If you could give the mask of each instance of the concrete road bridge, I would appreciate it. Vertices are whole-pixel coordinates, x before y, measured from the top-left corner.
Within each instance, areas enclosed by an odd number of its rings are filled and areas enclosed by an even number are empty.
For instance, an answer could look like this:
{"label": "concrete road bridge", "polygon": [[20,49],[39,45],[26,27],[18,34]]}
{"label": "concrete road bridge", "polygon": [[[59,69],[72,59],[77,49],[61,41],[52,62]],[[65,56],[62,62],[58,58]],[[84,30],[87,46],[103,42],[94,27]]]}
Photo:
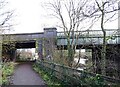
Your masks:
{"label": "concrete road bridge", "polygon": [[[13,34],[5,34],[0,36],[2,36],[3,46],[7,46],[13,49],[8,49],[4,54],[10,55],[11,59],[16,58],[16,49],[25,48],[36,48],[37,51],[40,59],[41,58],[43,57],[43,48],[47,49],[45,50],[46,56],[50,54],[52,48],[57,47],[58,49],[62,47],[62,48],[67,49],[67,40],[64,34],[64,32],[57,32],[57,29],[55,28],[44,28],[44,32],[36,33],[31,33]],[[88,30],[84,31],[74,31],[75,35],[79,35],[78,39],[74,39],[74,42],[77,43],[77,49],[80,49],[82,47],[85,49],[91,49],[92,51],[92,59],[94,63],[96,59],[97,61],[98,59],[97,57],[100,57],[101,57],[100,50],[99,48],[101,48],[103,43],[103,35],[101,30]],[[109,29],[105,31],[107,32],[106,33],[107,47],[108,48],[110,49],[107,49],[107,53],[106,57],[108,60],[110,56],[111,57],[116,60],[117,66],[120,72],[120,40],[120,29]],[[73,32],[70,32],[71,36],[72,36]],[[113,53],[113,52],[117,52],[117,54],[114,54]],[[100,65],[96,63],[95,66]],[[73,38],[74,37],[71,37],[71,42]],[[100,54],[99,55],[96,57],[96,54]],[[112,57],[110,54],[113,54]],[[9,44],[12,43],[12,45]],[[98,69],[97,71],[99,71]],[[119,71],[119,75],[120,73]],[[13,48],[12,47],[13,45]],[[3,50],[4,52],[4,49]]]}
{"label": "concrete road bridge", "polygon": [[[29,33],[13,34],[8,34],[2,35],[3,37],[3,41],[13,41],[18,43],[25,42],[31,42],[32,44],[32,40],[34,43],[34,41],[44,38],[57,38],[57,44],[55,45],[67,45],[67,40],[64,34],[64,32],[57,32],[57,29],[55,28],[44,28],[44,32],[38,33]],[[77,35],[79,35],[79,36],[77,40],[75,38],[74,43],[76,40],[77,44],[78,45],[83,45],[88,44],[86,45],[94,44],[98,45],[102,44],[103,40],[102,42],[103,38],[103,35],[101,30],[87,30],[85,31],[77,31],[73,32]],[[107,44],[120,44],[120,30],[116,29],[118,30],[114,29],[108,29],[110,30],[106,30],[106,34],[108,41],[107,39]],[[71,37],[71,41],[72,39],[74,37]],[[71,34],[72,36],[72,31]]]}
{"label": "concrete road bridge", "polygon": [[[55,28],[44,28],[44,32],[36,33],[29,33],[13,34],[6,34],[2,35],[3,46],[4,45],[10,45],[7,43],[13,43],[12,47],[13,45],[16,49],[23,48],[37,48],[38,52],[38,53],[42,53],[43,49],[43,44],[45,45],[44,47],[48,48],[48,46],[52,45],[59,48],[62,47],[64,47],[64,49],[67,49],[67,40],[64,34],[64,32],[57,32],[57,29]],[[77,49],[82,48],[80,47],[89,48],[93,48],[98,46],[102,46],[103,42],[103,35],[101,30],[88,30],[84,31],[74,31],[75,35],[79,35],[80,36],[76,39],[74,39],[74,43],[78,44],[77,45]],[[106,35],[107,45],[114,46],[119,46],[120,44],[120,30],[118,29],[109,29],[111,30],[106,30]],[[50,51],[49,53],[49,50],[45,51],[48,53],[47,55],[49,55]],[[72,38],[71,36],[71,42],[72,40],[73,36]],[[72,36],[72,31],[71,34]]]}

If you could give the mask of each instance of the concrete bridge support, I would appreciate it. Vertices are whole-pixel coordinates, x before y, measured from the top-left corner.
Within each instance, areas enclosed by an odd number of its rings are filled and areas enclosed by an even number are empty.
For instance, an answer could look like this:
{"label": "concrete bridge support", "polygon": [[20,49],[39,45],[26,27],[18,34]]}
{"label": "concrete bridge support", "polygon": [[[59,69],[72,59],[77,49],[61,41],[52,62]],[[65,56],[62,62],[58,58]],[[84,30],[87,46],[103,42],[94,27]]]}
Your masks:
{"label": "concrete bridge support", "polygon": [[118,64],[117,62],[118,66],[118,75],[120,80],[120,46],[119,44],[118,51],[118,56],[119,56],[117,60],[118,60]]}
{"label": "concrete bridge support", "polygon": [[57,35],[57,31],[56,30],[58,29],[54,28],[44,28],[44,53],[45,51],[44,56],[47,57],[52,57],[53,55],[54,50],[56,46],[55,43]]}
{"label": "concrete bridge support", "polygon": [[16,51],[15,47],[10,45],[7,45],[3,47],[2,54],[3,61],[13,61],[15,59],[16,55]]}
{"label": "concrete bridge support", "polygon": [[92,56],[93,68],[93,72],[96,73],[101,74],[101,49],[98,47],[93,47],[92,50]]}
{"label": "concrete bridge support", "polygon": [[38,55],[41,60],[43,59],[43,40],[40,40],[37,42],[38,46]]}
{"label": "concrete bridge support", "polygon": [[[113,77],[120,78],[120,45],[107,45],[106,60],[106,75],[109,76]],[[93,69],[94,73],[98,73],[101,74],[101,64],[102,66],[101,57],[101,47],[93,47],[92,50],[92,55],[93,67],[94,65]]]}
{"label": "concrete bridge support", "polygon": [[[43,48],[44,50],[44,55],[45,53],[44,57],[48,56],[49,55],[53,56],[52,55],[54,54],[52,54],[54,50],[55,46],[56,48],[55,43],[57,35],[57,31],[56,30],[58,29],[54,28],[44,28],[44,32],[43,33],[38,39],[36,42],[38,55],[40,59],[43,59]],[[34,48],[35,47],[34,44],[35,46],[35,41],[31,42],[33,41],[28,41],[24,40],[16,43],[13,43],[12,46],[9,42],[4,50],[3,48],[4,51],[3,54],[3,57],[11,60],[12,62],[14,60],[15,62],[16,58],[16,49],[19,48]],[[32,36],[31,38],[33,38]]]}
{"label": "concrete bridge support", "polygon": [[15,61],[16,59],[16,49],[15,48],[11,50],[11,54],[10,55],[11,61]]}
{"label": "concrete bridge support", "polygon": [[106,64],[108,65],[106,65],[107,67],[106,72],[110,73],[108,74],[117,78],[120,78],[120,45],[109,45],[107,49],[106,59],[108,60]]}

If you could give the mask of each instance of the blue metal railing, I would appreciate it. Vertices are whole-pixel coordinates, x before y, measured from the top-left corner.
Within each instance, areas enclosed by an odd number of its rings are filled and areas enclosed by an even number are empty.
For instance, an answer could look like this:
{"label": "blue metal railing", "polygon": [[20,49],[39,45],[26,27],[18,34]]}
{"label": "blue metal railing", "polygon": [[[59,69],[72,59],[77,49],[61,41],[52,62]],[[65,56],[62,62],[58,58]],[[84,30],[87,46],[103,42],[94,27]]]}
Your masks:
{"label": "blue metal railing", "polygon": [[[88,31],[82,31],[76,32],[75,30],[75,34],[79,35],[78,39],[75,38],[74,41],[74,43],[77,43],[77,45],[81,45],[85,44],[83,45],[88,44],[86,45],[93,44],[103,44],[103,35],[101,30],[90,30]],[[106,36],[107,44],[120,44],[120,35],[118,31],[119,30],[106,30]],[[67,40],[64,34],[64,32],[58,32],[57,35],[57,45],[67,45]],[[71,36],[71,40],[72,42],[72,38]]]}
{"label": "blue metal railing", "polygon": [[[80,37],[87,37],[85,36],[92,37],[102,37],[103,35],[102,30],[87,30],[85,31],[74,31],[74,34],[78,34]],[[106,36],[112,36],[110,35],[118,36],[118,34],[119,30],[113,29],[107,29],[106,32]],[[65,36],[64,32],[57,32],[57,37],[65,37]],[[71,34],[72,36],[72,31]]]}

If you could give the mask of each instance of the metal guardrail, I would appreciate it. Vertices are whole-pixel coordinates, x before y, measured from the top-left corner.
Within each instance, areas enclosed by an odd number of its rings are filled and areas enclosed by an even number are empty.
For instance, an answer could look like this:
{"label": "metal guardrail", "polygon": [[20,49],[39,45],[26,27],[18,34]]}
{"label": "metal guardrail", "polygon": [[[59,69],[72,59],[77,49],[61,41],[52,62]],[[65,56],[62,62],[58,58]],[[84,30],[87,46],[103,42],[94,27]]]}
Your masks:
{"label": "metal guardrail", "polygon": [[[66,82],[70,84],[81,84],[82,79],[88,78],[88,79],[92,77],[96,77],[98,74],[86,72],[86,71],[79,70],[65,66],[58,64],[50,62],[44,61],[37,61],[37,63],[38,63],[40,68],[41,68],[45,71],[50,73],[50,74],[58,79],[59,79],[63,82]],[[120,84],[120,79],[115,79],[107,76],[99,75],[99,76],[107,82],[111,84]]]}
{"label": "metal guardrail", "polygon": [[[97,44],[103,44],[103,35],[101,30],[91,30],[87,31],[76,31],[73,33],[79,36],[78,39],[74,38],[74,42],[76,42],[78,46],[79,45],[83,45],[88,44],[86,45]],[[106,37],[108,40],[107,39],[107,44],[120,44],[120,36],[119,31],[114,29],[109,29],[111,30],[106,30]],[[57,35],[57,45],[67,45],[67,40],[65,34],[64,36],[64,32],[58,32]],[[70,39],[71,37],[71,41],[72,41],[72,37],[73,38],[71,35]],[[70,34],[72,35],[72,33]]]}
{"label": "metal guardrail", "polygon": [[[85,31],[74,31],[74,34],[76,34],[80,36],[81,37],[87,37],[85,36],[94,37],[102,37],[103,35],[103,34],[102,30],[87,30]],[[108,29],[104,30],[106,31],[106,36],[112,36],[110,35],[118,36],[119,34],[119,29]],[[60,37],[64,37],[65,36],[64,32],[57,32],[57,36]],[[72,31],[70,34],[72,35]]]}
{"label": "metal guardrail", "polygon": [[[83,45],[88,44],[86,45],[97,44],[103,44],[103,37],[83,37],[85,38],[81,37],[77,39],[74,39],[74,43],[76,43],[78,45]],[[107,40],[107,44],[120,44],[120,36],[118,37],[119,36],[115,36]],[[67,39],[65,38],[61,38],[63,37],[57,39],[57,45],[67,45]],[[69,40],[72,41],[72,39]]]}

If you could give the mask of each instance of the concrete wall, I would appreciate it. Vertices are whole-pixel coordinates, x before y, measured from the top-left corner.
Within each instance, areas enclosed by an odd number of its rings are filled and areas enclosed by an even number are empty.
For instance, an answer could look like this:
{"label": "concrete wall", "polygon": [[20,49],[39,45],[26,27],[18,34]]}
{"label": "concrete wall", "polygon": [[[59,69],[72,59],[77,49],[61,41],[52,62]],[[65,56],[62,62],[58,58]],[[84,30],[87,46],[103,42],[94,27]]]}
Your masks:
{"label": "concrete wall", "polygon": [[49,56],[47,55],[52,56],[53,51],[55,47],[55,39],[57,36],[57,29],[55,28],[44,28],[44,39],[45,37],[44,44],[44,48],[45,52],[44,56],[46,57]]}

